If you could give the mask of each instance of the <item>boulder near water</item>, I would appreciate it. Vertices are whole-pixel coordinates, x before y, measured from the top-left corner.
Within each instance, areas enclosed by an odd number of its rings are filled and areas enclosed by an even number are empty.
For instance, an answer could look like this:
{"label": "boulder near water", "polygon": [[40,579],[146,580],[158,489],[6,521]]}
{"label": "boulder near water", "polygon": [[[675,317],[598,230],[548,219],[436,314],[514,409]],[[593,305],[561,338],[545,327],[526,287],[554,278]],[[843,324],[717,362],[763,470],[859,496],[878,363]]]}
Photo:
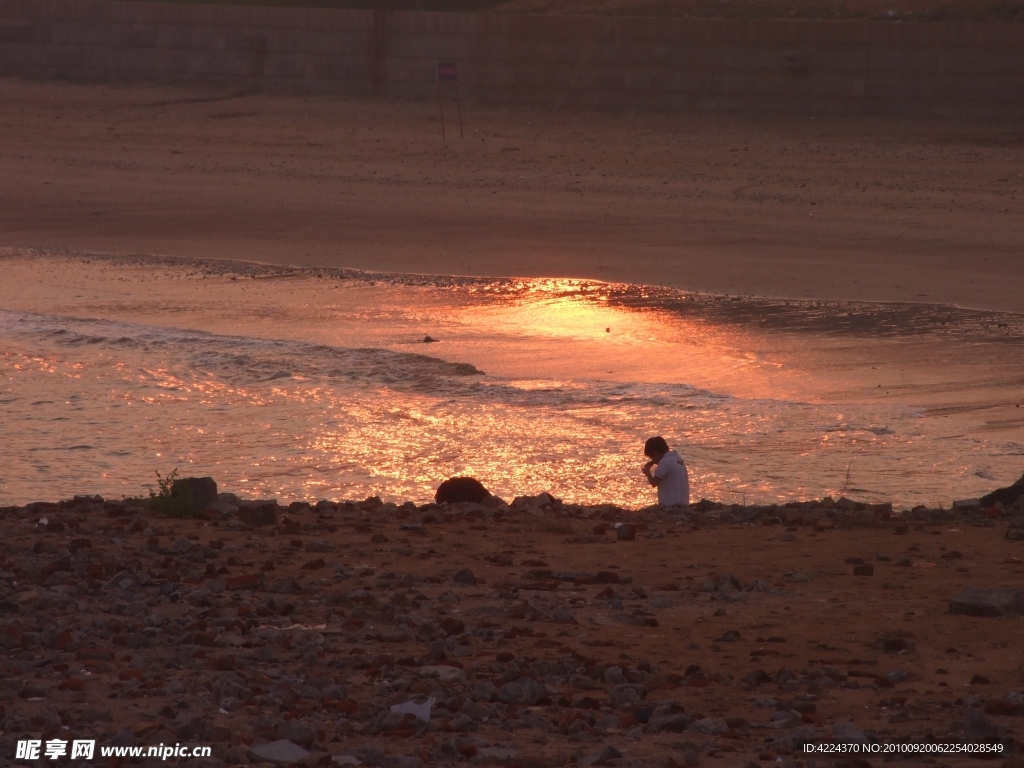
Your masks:
{"label": "boulder near water", "polygon": [[218,500],[217,484],[212,477],[188,477],[175,480],[172,485],[171,492],[174,497],[190,499],[197,510],[203,510]]}
{"label": "boulder near water", "polygon": [[440,503],[480,503],[491,495],[481,482],[472,477],[454,477],[442,482],[435,493],[435,502]]}

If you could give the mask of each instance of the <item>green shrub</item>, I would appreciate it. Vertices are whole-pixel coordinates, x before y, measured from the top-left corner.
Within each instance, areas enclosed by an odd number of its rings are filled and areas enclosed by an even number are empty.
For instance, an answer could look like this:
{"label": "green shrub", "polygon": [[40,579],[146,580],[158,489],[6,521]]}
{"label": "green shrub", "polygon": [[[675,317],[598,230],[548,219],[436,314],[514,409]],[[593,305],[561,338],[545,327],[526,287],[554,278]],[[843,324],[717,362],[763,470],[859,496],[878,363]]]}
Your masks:
{"label": "green shrub", "polygon": [[158,492],[150,489],[148,498],[138,497],[132,500],[162,516],[177,518],[194,518],[199,516],[198,512],[192,499],[190,490],[186,487],[179,487],[178,491],[174,492],[174,483],[178,476],[178,469],[176,468],[164,477],[159,471],[155,471],[157,479]]}

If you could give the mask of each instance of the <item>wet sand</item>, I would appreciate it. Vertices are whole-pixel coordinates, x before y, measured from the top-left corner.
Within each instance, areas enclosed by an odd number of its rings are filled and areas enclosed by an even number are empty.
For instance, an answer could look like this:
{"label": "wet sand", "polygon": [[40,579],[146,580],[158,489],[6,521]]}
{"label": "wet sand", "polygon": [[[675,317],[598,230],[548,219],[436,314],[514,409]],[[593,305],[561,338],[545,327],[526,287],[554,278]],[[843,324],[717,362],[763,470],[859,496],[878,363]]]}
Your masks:
{"label": "wet sand", "polygon": [[941,303],[1023,312],[1024,162],[1018,126],[860,120],[737,119],[710,114],[647,115],[465,105],[466,138],[442,144],[435,104],[256,95],[234,98],[213,90],[37,83],[0,79],[0,245],[117,253],[140,253],[439,274],[574,276],[758,296]]}

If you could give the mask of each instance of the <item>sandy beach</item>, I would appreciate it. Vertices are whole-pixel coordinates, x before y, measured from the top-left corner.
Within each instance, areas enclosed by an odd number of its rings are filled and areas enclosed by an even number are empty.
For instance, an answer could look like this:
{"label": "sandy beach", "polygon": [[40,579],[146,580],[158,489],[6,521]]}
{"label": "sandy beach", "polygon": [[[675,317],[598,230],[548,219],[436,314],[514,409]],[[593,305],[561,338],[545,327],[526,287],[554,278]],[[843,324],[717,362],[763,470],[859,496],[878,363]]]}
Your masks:
{"label": "sandy beach", "polygon": [[79,251],[156,254],[440,274],[568,276],[657,284],[743,295],[940,303],[1023,312],[1021,248],[1024,237],[1024,163],[1019,126],[897,121],[747,118],[686,114],[620,114],[464,105],[465,140],[451,124],[443,146],[435,104],[256,95],[240,97],[208,89],[42,83],[0,80],[0,245]]}

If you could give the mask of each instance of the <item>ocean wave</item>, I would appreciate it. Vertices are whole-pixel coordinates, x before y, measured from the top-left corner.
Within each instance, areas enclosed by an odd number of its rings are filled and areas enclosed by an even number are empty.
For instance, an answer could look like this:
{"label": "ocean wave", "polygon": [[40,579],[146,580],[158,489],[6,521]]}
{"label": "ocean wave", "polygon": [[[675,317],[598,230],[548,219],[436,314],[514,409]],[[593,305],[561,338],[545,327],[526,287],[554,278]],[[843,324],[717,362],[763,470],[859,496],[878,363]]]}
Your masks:
{"label": "ocean wave", "polygon": [[593,382],[586,385],[553,383],[525,389],[513,381],[489,376],[471,364],[421,354],[369,347],[341,347],[309,342],[245,336],[229,336],[200,331],[105,320],[0,310],[0,337],[20,338],[37,349],[49,343],[58,349],[103,348],[114,354],[129,351],[143,355],[142,367],[149,369],[183,366],[197,376],[212,375],[234,385],[283,385],[292,380],[321,382],[337,386],[381,386],[392,390],[537,408],[622,408],[633,404],[664,407],[692,407],[697,400],[710,404],[723,396],[701,391],[685,384],[651,385],[641,383]]}
{"label": "ocean wave", "polygon": [[442,379],[484,376],[484,372],[465,362],[450,362],[431,356],[373,348],[345,348],[300,341],[222,335],[199,331],[94,319],[0,310],[0,335],[35,343],[49,342],[60,348],[103,347],[113,352],[133,350],[187,364],[197,372],[220,376],[234,383],[279,381],[296,377],[372,381],[392,386],[437,386]]}

